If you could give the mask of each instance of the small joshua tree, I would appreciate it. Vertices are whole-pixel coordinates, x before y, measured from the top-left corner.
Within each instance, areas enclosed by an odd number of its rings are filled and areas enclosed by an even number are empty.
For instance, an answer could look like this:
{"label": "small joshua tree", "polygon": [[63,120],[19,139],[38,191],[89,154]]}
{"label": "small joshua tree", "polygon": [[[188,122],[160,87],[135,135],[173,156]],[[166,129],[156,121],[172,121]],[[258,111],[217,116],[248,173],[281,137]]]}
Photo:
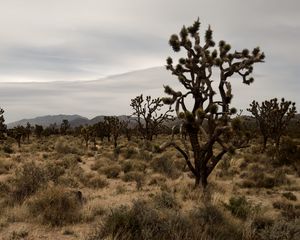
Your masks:
{"label": "small joshua tree", "polygon": [[286,130],[289,122],[295,116],[296,110],[295,103],[290,101],[286,101],[283,97],[280,102],[275,98],[268,101],[267,100],[261,103],[261,106],[257,101],[253,101],[250,105],[250,108],[247,109],[255,118],[258,124],[261,133],[263,137],[263,145],[262,152],[265,151],[268,139],[270,138],[274,140],[276,148],[276,152],[280,151],[279,150],[280,141],[281,137]]}
{"label": "small joshua tree", "polygon": [[[170,38],[169,43],[175,52],[178,52],[182,49],[186,51],[186,56],[179,59],[178,64],[174,65],[171,57],[168,58],[166,67],[172,74],[176,76],[185,89],[185,92],[177,91],[168,86],[164,86],[166,94],[171,96],[163,99],[165,104],[175,105],[175,109],[178,117],[183,121],[183,126],[189,138],[193,153],[193,164],[190,156],[187,143],[182,139],[183,147],[176,143],[174,139],[162,145],[161,150],[169,146],[173,146],[183,155],[190,170],[195,175],[195,186],[201,185],[205,188],[208,182],[207,179],[215,167],[226,153],[237,148],[231,140],[231,136],[238,130],[231,126],[230,119],[230,115],[236,113],[236,109],[230,108],[230,104],[232,97],[232,88],[229,80],[234,74],[238,74],[242,79],[243,83],[249,85],[255,80],[250,75],[253,70],[253,64],[259,62],[263,62],[264,55],[257,46],[251,53],[248,49],[231,52],[231,46],[224,41],[220,41],[216,49],[212,36],[212,31],[210,27],[206,30],[204,40],[200,39],[199,29],[200,25],[199,19],[192,26],[188,27],[183,26],[179,35],[173,34]],[[194,105],[189,110],[186,101],[189,96]],[[218,86],[218,95],[214,88],[213,79]],[[216,150],[215,145],[219,145],[221,150]],[[218,75],[212,75],[215,69]],[[208,125],[205,130],[204,123]]]}
{"label": "small joshua tree", "polygon": [[151,96],[148,96],[144,99],[142,94],[131,100],[130,106],[132,107],[134,111],[132,115],[138,118],[137,120],[139,131],[144,139],[147,140],[152,141],[154,135],[157,134],[157,131],[164,122],[168,120],[172,120],[175,118],[171,114],[173,111],[170,106],[166,111],[161,113],[161,109],[163,105],[162,99],[158,98],[152,99]]}

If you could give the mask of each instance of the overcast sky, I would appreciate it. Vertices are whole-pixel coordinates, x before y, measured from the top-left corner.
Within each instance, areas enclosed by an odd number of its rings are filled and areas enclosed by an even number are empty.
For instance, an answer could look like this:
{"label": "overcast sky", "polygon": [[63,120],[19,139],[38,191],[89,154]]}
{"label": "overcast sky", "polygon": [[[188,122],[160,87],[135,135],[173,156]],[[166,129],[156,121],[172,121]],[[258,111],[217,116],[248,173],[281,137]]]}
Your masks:
{"label": "overcast sky", "polygon": [[[167,55],[175,56],[168,44],[168,40],[170,35],[179,31],[183,24],[190,25],[199,16],[203,32],[210,23],[214,33],[214,37],[216,41],[223,39],[231,43],[233,49],[253,48],[259,45],[266,55],[266,63],[255,66],[256,81],[253,85],[257,84],[252,95],[259,100],[264,97],[283,96],[293,101],[300,102],[298,95],[300,85],[298,80],[300,51],[300,0],[250,0],[228,0],[224,1],[216,0],[187,0],[183,1],[171,0],[58,0],[28,0],[24,1],[12,0],[0,0],[0,83],[1,93],[6,92],[0,96],[0,106],[5,109],[7,122],[24,117],[31,117],[46,113],[54,114],[63,113],[75,113],[93,116],[102,114],[101,105],[108,105],[109,101],[94,104],[92,96],[89,101],[96,106],[88,112],[79,110],[80,102],[74,110],[68,105],[64,105],[62,96],[60,106],[54,105],[47,97],[39,99],[39,103],[44,105],[44,113],[36,110],[31,97],[37,91],[28,86],[21,90],[14,92],[14,88],[8,87],[7,82],[19,82],[80,81],[101,79],[107,76],[158,66],[164,66]],[[129,105],[130,99],[121,99],[112,90],[111,97],[121,109],[115,108],[116,113],[125,113],[121,103]],[[77,96],[73,94],[71,99],[67,96],[66,102],[78,102]],[[152,82],[154,90],[163,85],[163,82]],[[122,91],[129,91],[124,81]]]}

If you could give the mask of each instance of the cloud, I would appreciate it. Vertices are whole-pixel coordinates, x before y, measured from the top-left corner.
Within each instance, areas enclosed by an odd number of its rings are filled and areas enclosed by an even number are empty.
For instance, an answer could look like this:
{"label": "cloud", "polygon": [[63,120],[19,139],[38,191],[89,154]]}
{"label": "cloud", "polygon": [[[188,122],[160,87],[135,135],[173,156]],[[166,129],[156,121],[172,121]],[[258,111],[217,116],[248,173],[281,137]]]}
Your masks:
{"label": "cloud", "polygon": [[[93,115],[124,110],[130,111],[127,107],[118,108],[120,97],[127,99],[142,92],[158,95],[163,82],[154,84],[148,76],[140,76],[141,80],[116,77],[101,79],[108,76],[144,68],[164,65],[166,56],[176,56],[168,45],[168,39],[171,34],[178,32],[183,25],[190,25],[199,15],[203,32],[211,24],[216,41],[223,39],[229,42],[233,49],[253,48],[259,45],[266,54],[266,62],[255,67],[256,81],[245,94],[249,97],[261,99],[272,96],[285,96],[297,100],[297,90],[300,86],[298,82],[299,68],[298,60],[300,56],[299,44],[300,38],[300,17],[299,12],[300,2],[296,0],[282,1],[278,0],[268,1],[255,0],[251,1],[242,0],[212,1],[196,0],[177,1],[171,0],[124,0],[57,0],[51,1],[29,0],[23,1],[11,0],[1,2],[0,17],[0,105],[5,107],[9,119],[15,120],[25,114],[32,116],[43,114],[46,105],[52,112],[68,111],[72,113],[79,113],[85,109],[84,114]],[[74,80],[84,81],[99,79],[103,82],[99,91],[90,89],[91,81],[88,86],[81,84],[79,90]],[[70,82],[68,83],[21,85],[7,84],[3,82],[33,82],[61,81]],[[159,82],[168,77],[162,73]],[[115,79],[120,82],[113,86]],[[111,103],[115,103],[114,107],[110,107]],[[250,89],[255,89],[254,93]]]}

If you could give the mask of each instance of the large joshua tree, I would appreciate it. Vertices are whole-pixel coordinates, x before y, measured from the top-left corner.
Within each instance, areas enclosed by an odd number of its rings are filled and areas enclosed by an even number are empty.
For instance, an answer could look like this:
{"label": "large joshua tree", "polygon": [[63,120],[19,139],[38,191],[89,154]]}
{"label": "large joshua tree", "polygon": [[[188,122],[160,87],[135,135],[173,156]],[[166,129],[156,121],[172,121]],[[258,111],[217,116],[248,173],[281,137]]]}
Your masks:
{"label": "large joshua tree", "polygon": [[[188,145],[182,138],[183,146],[179,146],[173,139],[160,147],[163,149],[169,146],[173,146],[183,155],[190,170],[195,175],[195,186],[201,185],[205,188],[207,185],[207,179],[217,164],[227,152],[236,149],[231,137],[235,130],[230,121],[230,115],[235,114],[236,110],[230,107],[230,103],[233,96],[230,82],[230,78],[234,75],[239,75],[242,79],[242,83],[249,85],[255,80],[250,76],[253,70],[253,63],[262,62],[265,56],[257,46],[251,53],[247,48],[241,51],[231,51],[231,46],[223,40],[219,42],[218,47],[216,47],[212,37],[212,31],[209,25],[205,33],[204,40],[200,39],[200,35],[199,31],[200,25],[199,19],[191,26],[187,27],[183,26],[179,35],[175,34],[171,35],[169,43],[174,51],[178,52],[182,49],[186,52],[186,56],[178,59],[178,64],[174,65],[171,57],[167,57],[167,63],[166,67],[171,73],[177,77],[179,81],[184,87],[185,91],[176,91],[168,86],[164,86],[166,94],[171,96],[163,99],[165,104],[175,105],[175,109],[178,117],[183,120],[183,127],[188,135],[193,153],[193,162],[189,152]],[[192,108],[188,110],[188,105],[185,100],[190,97],[192,104]],[[213,82],[219,85],[216,91]],[[208,127],[203,127],[205,122]],[[216,145],[220,146],[217,151]]]}

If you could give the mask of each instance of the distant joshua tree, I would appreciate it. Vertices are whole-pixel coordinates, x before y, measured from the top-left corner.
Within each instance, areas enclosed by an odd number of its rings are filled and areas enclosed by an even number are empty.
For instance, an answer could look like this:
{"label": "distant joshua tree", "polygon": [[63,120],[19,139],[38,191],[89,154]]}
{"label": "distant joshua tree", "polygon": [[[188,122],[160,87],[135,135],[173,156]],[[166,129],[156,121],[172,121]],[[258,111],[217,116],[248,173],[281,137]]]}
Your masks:
{"label": "distant joshua tree", "polygon": [[12,129],[10,129],[8,133],[12,138],[16,139],[19,149],[21,146],[21,142],[22,138],[26,138],[26,128],[23,126],[17,126]]}
{"label": "distant joshua tree", "polygon": [[4,115],[4,111],[1,107],[0,110],[0,141],[5,139],[5,137],[6,139],[5,134],[7,130],[7,126],[3,123],[5,122]]}
{"label": "distant joshua tree", "polygon": [[37,125],[36,123],[34,131],[37,138],[41,138],[42,134],[44,129],[42,125]]}
{"label": "distant joshua tree", "polygon": [[91,126],[84,126],[86,127],[82,127],[81,130],[81,134],[85,142],[85,145],[87,149],[88,147],[89,141],[91,140],[93,132],[93,127]]}
{"label": "distant joshua tree", "polygon": [[268,101],[267,100],[261,103],[261,106],[258,102],[254,101],[250,104],[250,108],[247,109],[255,118],[259,126],[260,131],[263,137],[263,145],[262,152],[265,151],[268,139],[270,138],[274,140],[277,152],[279,151],[280,141],[281,137],[286,130],[289,122],[296,114],[296,110],[295,103],[290,101],[286,101],[283,97],[280,102],[275,98]]}
{"label": "distant joshua tree", "polygon": [[[242,79],[243,83],[249,85],[255,80],[249,75],[252,73],[254,63],[263,62],[265,56],[258,47],[254,48],[252,52],[247,49],[232,52],[229,44],[224,41],[220,41],[216,49],[212,36],[212,31],[209,25],[205,33],[204,40],[200,39],[200,34],[199,32],[200,24],[199,19],[191,26],[187,27],[183,26],[179,35],[174,34],[170,37],[169,44],[176,53],[182,49],[186,51],[186,56],[179,59],[178,64],[174,65],[171,57],[168,58],[166,67],[179,81],[186,91],[182,92],[173,90],[170,86],[164,86],[166,94],[171,96],[163,99],[165,104],[175,105],[175,109],[178,117],[183,120],[183,126],[189,138],[194,156],[190,156],[187,143],[182,139],[183,146],[179,146],[172,137],[170,142],[165,143],[160,147],[163,149],[169,146],[174,146],[183,156],[190,170],[195,175],[195,186],[202,185],[204,189],[208,183],[208,177],[218,163],[227,152],[233,151],[236,147],[231,137],[237,131],[231,123],[230,116],[236,113],[236,109],[230,107],[231,100],[233,96],[231,85],[229,81],[231,77],[235,74],[239,75]],[[212,82],[218,83],[218,88],[216,91]],[[217,70],[217,74],[213,75],[213,70]],[[192,108],[188,109],[192,102]],[[214,147],[219,144],[219,148]],[[189,104],[185,104],[187,100]],[[204,122],[207,127],[204,127]]]}
{"label": "distant joshua tree", "polygon": [[110,132],[113,138],[114,146],[116,148],[118,144],[118,139],[121,133],[123,126],[123,122],[120,121],[118,117],[114,116],[105,116],[104,119],[104,121]]}
{"label": "distant joshua tree", "polygon": [[154,135],[156,135],[159,128],[165,121],[169,120],[173,120],[175,118],[171,114],[173,111],[170,106],[165,112],[160,112],[163,105],[162,99],[158,98],[152,99],[151,96],[148,96],[144,99],[142,94],[131,100],[130,106],[132,107],[134,111],[132,115],[138,118],[137,120],[139,131],[144,139],[147,140],[152,141]]}
{"label": "distant joshua tree", "polygon": [[30,137],[32,129],[32,128],[29,122],[27,122],[25,129],[25,138],[27,138],[27,142],[29,142]]}
{"label": "distant joshua tree", "polygon": [[60,128],[60,132],[62,135],[66,135],[68,130],[72,127],[71,126],[68,120],[66,119],[64,119],[61,124]]}

